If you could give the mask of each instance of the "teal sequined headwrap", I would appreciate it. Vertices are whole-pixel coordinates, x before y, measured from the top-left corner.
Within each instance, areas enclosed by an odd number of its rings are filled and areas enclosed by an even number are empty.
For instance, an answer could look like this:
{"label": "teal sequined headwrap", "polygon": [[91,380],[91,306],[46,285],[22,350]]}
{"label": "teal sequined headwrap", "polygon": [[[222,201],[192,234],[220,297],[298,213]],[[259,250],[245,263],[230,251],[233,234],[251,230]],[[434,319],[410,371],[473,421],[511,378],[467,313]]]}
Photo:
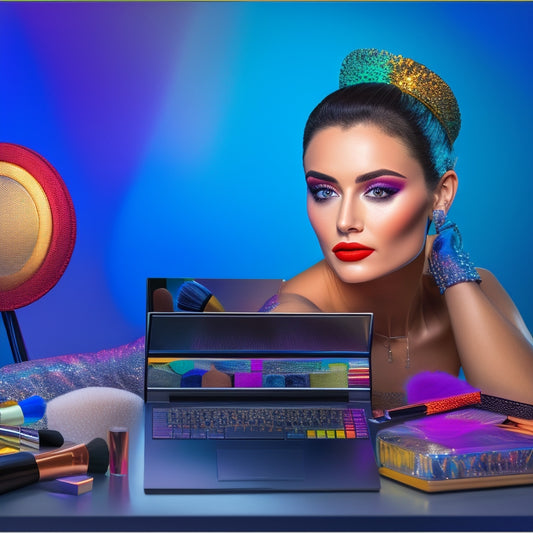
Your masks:
{"label": "teal sequined headwrap", "polygon": [[384,51],[373,49],[359,49],[352,52],[344,59],[341,69],[339,83],[340,88],[346,87],[362,83],[380,83],[391,84],[397,87],[404,93],[413,97],[424,105],[438,120],[443,127],[451,144],[456,140],[459,132],[461,121],[459,108],[455,97],[448,85],[436,74],[424,66],[410,59]]}

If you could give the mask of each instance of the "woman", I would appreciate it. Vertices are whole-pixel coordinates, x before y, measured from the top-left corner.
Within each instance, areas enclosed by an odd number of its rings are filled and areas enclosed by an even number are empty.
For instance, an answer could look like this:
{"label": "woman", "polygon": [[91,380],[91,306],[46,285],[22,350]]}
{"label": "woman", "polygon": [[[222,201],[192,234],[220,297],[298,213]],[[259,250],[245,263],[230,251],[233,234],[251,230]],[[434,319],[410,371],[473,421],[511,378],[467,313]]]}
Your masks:
{"label": "woman", "polygon": [[[509,296],[490,272],[475,268],[462,248],[460,235],[455,225],[446,218],[457,191],[458,178],[454,170],[453,144],[461,126],[457,101],[446,83],[427,68],[411,60],[376,50],[355,50],[344,60],[340,77],[340,89],[324,99],[311,114],[304,130],[303,161],[307,186],[307,211],[325,258],[283,285],[274,312],[374,312],[374,331],[372,355],[374,409],[390,408],[405,403],[403,388],[409,377],[423,370],[441,370],[457,376],[461,367],[469,383],[486,393],[533,404],[533,340]],[[432,220],[438,235],[427,234]]]}

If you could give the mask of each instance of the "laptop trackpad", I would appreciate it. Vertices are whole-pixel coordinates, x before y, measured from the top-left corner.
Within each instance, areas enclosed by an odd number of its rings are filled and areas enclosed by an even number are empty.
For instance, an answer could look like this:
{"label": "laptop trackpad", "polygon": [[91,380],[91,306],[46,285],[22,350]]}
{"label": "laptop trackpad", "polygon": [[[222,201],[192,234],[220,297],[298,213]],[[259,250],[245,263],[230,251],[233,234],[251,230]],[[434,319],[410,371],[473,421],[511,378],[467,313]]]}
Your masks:
{"label": "laptop trackpad", "polygon": [[217,449],[218,481],[249,481],[272,480],[303,480],[305,476],[303,449],[299,447],[287,449],[282,447],[274,449],[262,448],[225,447]]}

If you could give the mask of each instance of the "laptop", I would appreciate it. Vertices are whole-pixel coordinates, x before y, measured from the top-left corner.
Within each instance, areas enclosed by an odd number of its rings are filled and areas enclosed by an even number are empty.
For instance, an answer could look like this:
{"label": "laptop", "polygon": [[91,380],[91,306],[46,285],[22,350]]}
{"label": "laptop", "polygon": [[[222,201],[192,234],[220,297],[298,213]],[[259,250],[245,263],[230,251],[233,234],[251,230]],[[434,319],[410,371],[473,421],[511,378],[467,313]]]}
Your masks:
{"label": "laptop", "polygon": [[[367,421],[370,411],[370,349],[373,318],[371,314],[331,313],[271,313],[252,311],[195,312],[179,310],[151,311],[148,304],[146,346],[144,491],[148,493],[307,491],[377,491],[381,487]],[[251,289],[253,282],[232,280],[230,284]],[[155,288],[149,283],[149,297]]]}

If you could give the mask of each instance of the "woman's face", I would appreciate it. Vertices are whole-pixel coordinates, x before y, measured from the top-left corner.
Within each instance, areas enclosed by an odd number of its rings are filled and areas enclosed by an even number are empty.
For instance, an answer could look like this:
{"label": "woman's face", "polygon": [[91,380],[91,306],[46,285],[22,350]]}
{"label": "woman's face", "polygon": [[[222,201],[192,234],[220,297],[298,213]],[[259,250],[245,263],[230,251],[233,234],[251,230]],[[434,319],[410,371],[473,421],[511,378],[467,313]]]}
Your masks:
{"label": "woman's face", "polygon": [[326,260],[341,280],[348,283],[360,283],[376,279],[398,270],[412,261],[421,253],[425,244],[428,218],[433,202],[432,194],[427,188],[422,167],[399,138],[389,136],[374,124],[359,124],[349,128],[331,127],[318,131],[311,140],[304,156],[304,166],[308,188],[307,203],[308,215]]}

